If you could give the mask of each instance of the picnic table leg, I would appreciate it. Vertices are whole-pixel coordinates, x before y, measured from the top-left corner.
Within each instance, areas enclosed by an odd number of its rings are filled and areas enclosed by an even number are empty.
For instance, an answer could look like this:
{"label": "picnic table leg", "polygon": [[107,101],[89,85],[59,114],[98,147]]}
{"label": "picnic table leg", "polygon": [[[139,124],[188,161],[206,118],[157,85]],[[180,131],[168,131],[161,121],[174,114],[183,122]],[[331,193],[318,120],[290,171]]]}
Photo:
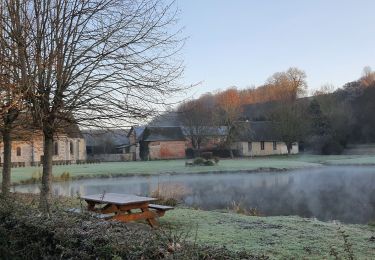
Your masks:
{"label": "picnic table leg", "polygon": [[88,205],[87,209],[89,210],[87,211],[95,211],[95,205],[96,203],[95,202],[87,201],[86,201]]}
{"label": "picnic table leg", "polygon": [[115,213],[119,212],[119,208],[116,205],[112,204],[107,204],[107,205],[103,207],[100,211],[100,213],[105,214],[111,213]]}
{"label": "picnic table leg", "polygon": [[[157,213],[148,209],[149,203],[141,203],[137,205],[123,205],[118,207],[119,211],[118,212],[113,218],[114,219],[120,221],[126,222],[138,220],[142,219],[147,221],[150,226],[154,227],[158,224],[155,218],[157,217]],[[139,213],[133,213],[132,210],[134,209],[139,209],[142,211]]]}
{"label": "picnic table leg", "polygon": [[[147,218],[146,220],[151,227],[155,227],[158,226],[158,223],[155,218]],[[141,208],[141,211],[144,212],[151,212],[148,208],[148,207],[146,208]]]}

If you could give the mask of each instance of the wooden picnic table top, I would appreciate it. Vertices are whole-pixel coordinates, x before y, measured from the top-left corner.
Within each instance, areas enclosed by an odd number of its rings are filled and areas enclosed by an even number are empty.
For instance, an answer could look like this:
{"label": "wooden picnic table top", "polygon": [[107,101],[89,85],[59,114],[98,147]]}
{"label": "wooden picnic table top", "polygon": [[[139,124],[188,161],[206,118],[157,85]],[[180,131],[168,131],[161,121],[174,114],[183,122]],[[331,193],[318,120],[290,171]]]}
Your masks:
{"label": "wooden picnic table top", "polygon": [[130,194],[107,193],[106,193],[102,194],[99,194],[83,196],[81,198],[87,201],[95,202],[100,203],[104,203],[120,205],[129,205],[133,204],[149,202],[157,200],[156,198],[146,197],[139,196]]}

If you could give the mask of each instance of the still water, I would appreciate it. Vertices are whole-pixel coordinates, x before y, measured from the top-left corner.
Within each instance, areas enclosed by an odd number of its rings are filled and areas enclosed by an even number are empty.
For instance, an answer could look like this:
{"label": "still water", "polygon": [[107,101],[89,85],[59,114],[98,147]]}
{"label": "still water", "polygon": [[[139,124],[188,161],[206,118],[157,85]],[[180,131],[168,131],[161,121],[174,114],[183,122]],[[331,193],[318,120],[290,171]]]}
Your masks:
{"label": "still water", "polygon": [[[183,190],[182,200],[185,205],[207,209],[228,209],[234,201],[246,208],[255,208],[265,216],[288,215],[298,215],[304,217],[315,217],[324,221],[337,220],[347,223],[367,223],[375,218],[375,166],[346,166],[344,167],[324,167],[283,172],[201,174],[165,175],[147,177],[127,177],[81,180],[53,184],[53,194],[71,196],[93,194],[106,192],[138,194],[139,195],[150,195],[154,190],[169,187],[176,190]],[[16,186],[16,191],[25,192],[39,192],[39,187],[35,185]]]}

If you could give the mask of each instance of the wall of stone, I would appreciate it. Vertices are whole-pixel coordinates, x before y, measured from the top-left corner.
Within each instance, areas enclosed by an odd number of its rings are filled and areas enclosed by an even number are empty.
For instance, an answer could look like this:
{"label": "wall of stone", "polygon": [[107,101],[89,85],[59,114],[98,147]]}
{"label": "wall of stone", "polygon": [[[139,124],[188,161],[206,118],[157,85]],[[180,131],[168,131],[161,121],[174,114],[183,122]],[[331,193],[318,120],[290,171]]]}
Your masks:
{"label": "wall of stone", "polygon": [[[30,141],[12,141],[12,162],[24,162],[28,166],[34,163],[40,163],[43,155],[43,139],[41,136],[37,136]],[[64,160],[71,161],[74,163],[78,160],[86,160],[86,147],[85,140],[80,138],[70,138],[66,136],[58,136],[55,140],[58,146],[58,154],[53,156],[53,160],[56,161]],[[1,163],[3,163],[3,143],[0,143],[0,151]],[[20,150],[20,154],[16,152]]]}
{"label": "wall of stone", "polygon": [[[283,142],[276,142],[276,149],[274,149],[273,144],[273,142],[264,142],[264,150],[261,149],[261,142],[236,142],[232,148],[238,150],[240,155],[243,156],[258,156],[277,155],[288,154],[287,147],[285,143]],[[296,143],[293,147],[291,151],[291,154],[296,154],[299,152],[298,147],[298,143]]]}

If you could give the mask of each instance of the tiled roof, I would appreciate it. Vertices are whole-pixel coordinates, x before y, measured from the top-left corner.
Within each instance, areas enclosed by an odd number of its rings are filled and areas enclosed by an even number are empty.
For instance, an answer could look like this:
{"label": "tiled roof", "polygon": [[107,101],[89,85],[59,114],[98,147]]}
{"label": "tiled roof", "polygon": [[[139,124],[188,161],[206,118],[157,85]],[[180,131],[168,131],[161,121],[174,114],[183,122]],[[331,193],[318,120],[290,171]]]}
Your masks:
{"label": "tiled roof", "polygon": [[129,140],[127,136],[128,131],[121,129],[114,129],[112,130],[86,130],[82,131],[87,146],[95,146],[97,145],[104,140],[109,140],[115,145],[121,145],[128,144]]}
{"label": "tiled roof", "polygon": [[147,142],[154,141],[183,141],[186,139],[185,138],[180,127],[146,127],[143,133],[142,140]]}
{"label": "tiled roof", "polygon": [[278,131],[277,130],[277,124],[273,122],[269,121],[253,121],[249,122],[242,122],[238,124],[237,128],[238,132],[236,137],[236,141],[281,141],[281,137]]}

